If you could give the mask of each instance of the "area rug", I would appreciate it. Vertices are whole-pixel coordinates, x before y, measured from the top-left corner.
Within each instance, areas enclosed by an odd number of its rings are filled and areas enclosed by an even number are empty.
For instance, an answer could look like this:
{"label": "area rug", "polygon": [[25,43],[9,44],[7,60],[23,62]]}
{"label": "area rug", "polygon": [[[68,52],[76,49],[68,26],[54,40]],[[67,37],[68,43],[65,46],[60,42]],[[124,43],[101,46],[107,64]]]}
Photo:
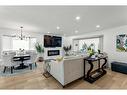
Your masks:
{"label": "area rug", "polygon": [[3,73],[3,67],[0,67],[0,77],[3,77],[14,76],[27,73],[31,72],[37,68],[37,66],[36,68],[34,64],[32,65],[32,69],[31,71],[29,67],[24,69],[17,70],[13,70],[13,71],[12,75],[11,72],[10,68],[6,69],[5,73]]}

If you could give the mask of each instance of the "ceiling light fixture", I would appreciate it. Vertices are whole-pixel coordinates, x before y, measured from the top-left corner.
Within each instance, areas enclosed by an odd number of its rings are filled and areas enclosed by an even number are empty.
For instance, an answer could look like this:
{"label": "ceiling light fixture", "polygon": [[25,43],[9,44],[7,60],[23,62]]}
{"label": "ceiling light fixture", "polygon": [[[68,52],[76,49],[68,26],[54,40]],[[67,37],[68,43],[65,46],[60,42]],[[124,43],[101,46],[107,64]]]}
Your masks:
{"label": "ceiling light fixture", "polygon": [[76,33],[80,32],[76,30],[75,33]]}
{"label": "ceiling light fixture", "polygon": [[61,28],[58,26],[55,28],[58,30]]}
{"label": "ceiling light fixture", "polygon": [[96,28],[100,28],[100,25],[96,25]]}
{"label": "ceiling light fixture", "polygon": [[27,37],[23,36],[22,30],[23,28],[21,25],[20,29],[21,27],[21,33],[19,37],[21,40],[25,39]]}
{"label": "ceiling light fixture", "polygon": [[21,40],[26,40],[27,38],[31,39],[29,38],[34,38],[32,37],[23,35],[23,30],[22,32],[23,27],[21,25],[20,29],[21,27],[21,32],[20,36],[15,36]]}
{"label": "ceiling light fixture", "polygon": [[79,20],[80,20],[80,16],[78,16],[74,19]]}
{"label": "ceiling light fixture", "polygon": [[30,39],[35,37],[32,37],[23,35],[23,30],[22,32],[23,27],[21,25],[21,27],[20,27],[21,29],[20,33],[21,31],[20,35],[2,35],[4,36],[16,38],[21,40],[25,40]]}
{"label": "ceiling light fixture", "polygon": [[63,35],[66,36],[66,34]]}

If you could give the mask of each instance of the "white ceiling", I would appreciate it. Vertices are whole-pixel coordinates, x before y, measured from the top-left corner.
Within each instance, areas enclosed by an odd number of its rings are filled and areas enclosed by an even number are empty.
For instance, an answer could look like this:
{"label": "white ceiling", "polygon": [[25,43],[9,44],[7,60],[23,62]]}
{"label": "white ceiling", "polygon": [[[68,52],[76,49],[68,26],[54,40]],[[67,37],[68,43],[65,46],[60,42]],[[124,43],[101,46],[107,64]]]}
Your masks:
{"label": "white ceiling", "polygon": [[[24,27],[23,31],[28,32],[33,32],[46,33],[50,32],[51,33],[60,34],[70,36],[79,34],[83,34],[86,32],[93,32],[98,30],[102,30],[116,27],[120,26],[125,25],[127,24],[127,6],[1,6],[0,9],[0,30],[14,31],[18,31],[20,29],[20,25]],[[82,18],[78,21],[76,21],[75,18],[76,16],[80,16]],[[98,29],[97,30],[96,25],[100,25],[101,27]],[[60,30],[55,29],[58,25],[60,28]],[[75,34],[75,30],[77,30],[80,32],[76,33]]]}

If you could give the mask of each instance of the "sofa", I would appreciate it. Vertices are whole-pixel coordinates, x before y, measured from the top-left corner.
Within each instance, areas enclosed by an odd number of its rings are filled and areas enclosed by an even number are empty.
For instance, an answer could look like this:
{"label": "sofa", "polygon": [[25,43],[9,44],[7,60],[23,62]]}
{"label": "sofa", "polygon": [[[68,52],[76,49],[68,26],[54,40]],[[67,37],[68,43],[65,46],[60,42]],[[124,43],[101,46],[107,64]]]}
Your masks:
{"label": "sofa", "polygon": [[61,86],[64,86],[72,82],[73,81],[78,79],[84,76],[84,66],[83,57],[79,56],[81,57],[77,57],[65,58],[61,61],[60,62],[58,61],[53,61],[55,60],[50,61],[50,74],[57,80],[63,85]]}

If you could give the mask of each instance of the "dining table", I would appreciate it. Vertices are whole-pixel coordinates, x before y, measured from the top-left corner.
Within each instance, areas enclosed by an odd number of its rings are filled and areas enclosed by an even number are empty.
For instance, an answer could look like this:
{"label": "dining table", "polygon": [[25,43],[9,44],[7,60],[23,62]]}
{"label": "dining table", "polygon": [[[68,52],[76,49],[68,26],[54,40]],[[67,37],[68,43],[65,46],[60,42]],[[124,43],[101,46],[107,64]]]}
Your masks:
{"label": "dining table", "polygon": [[13,57],[13,61],[21,62],[21,64],[17,67],[15,68],[16,70],[20,69],[24,69],[28,67],[28,65],[27,67],[24,63],[24,61],[29,60],[30,60],[30,55],[28,54],[17,54]]}

